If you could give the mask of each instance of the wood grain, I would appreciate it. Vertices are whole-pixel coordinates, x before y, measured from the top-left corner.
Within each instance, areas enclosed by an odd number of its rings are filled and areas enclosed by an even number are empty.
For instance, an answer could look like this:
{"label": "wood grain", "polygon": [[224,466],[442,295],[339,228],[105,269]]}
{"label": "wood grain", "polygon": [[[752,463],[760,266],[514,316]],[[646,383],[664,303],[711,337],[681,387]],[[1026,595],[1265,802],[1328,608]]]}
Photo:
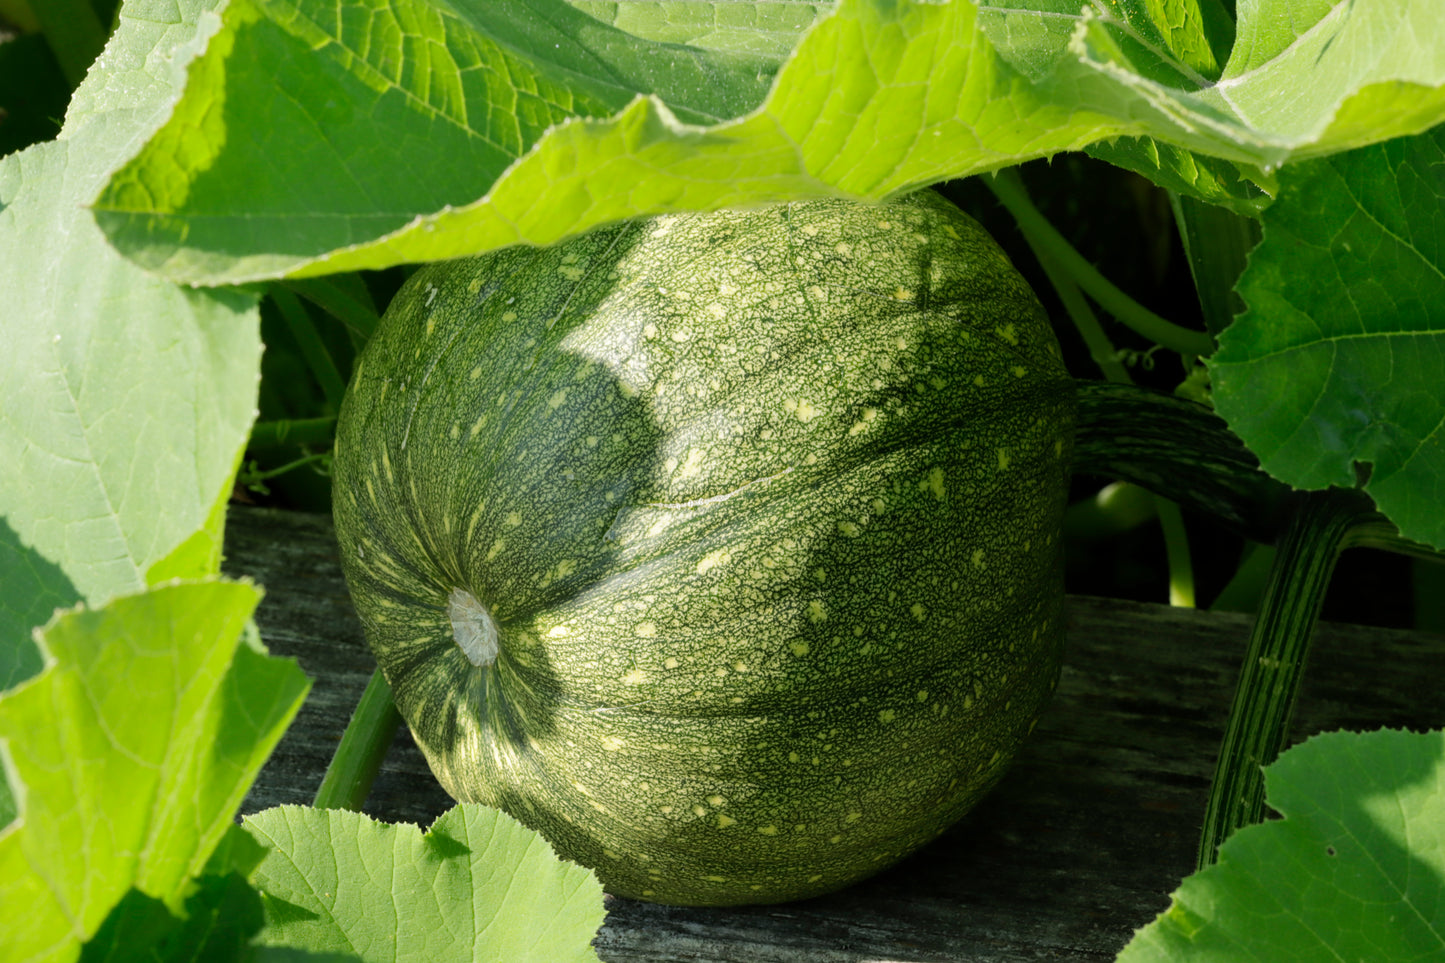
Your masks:
{"label": "wood grain", "polygon": [[[982,963],[1111,960],[1133,932],[1168,905],[1168,894],[1190,870],[1214,758],[1250,624],[1245,618],[1073,595],[1065,667],[1058,694],[1038,730],[998,789],[962,823],[906,862],[842,893],[800,903],[720,910],[668,907],[609,898],[609,916],[595,944],[607,963]],[[329,518],[235,506],[228,521],[226,571],[255,579],[267,592],[256,619],[273,654],[295,657],[315,683],[305,706],[245,802],[245,813],[284,803],[309,803],[373,666],[342,579]],[[1441,727],[1445,717],[1437,681],[1445,675],[1445,637],[1329,623],[1320,627],[1293,738],[1334,728]],[[365,809],[378,818],[427,825],[452,804],[432,779],[408,733],[399,734]]]}

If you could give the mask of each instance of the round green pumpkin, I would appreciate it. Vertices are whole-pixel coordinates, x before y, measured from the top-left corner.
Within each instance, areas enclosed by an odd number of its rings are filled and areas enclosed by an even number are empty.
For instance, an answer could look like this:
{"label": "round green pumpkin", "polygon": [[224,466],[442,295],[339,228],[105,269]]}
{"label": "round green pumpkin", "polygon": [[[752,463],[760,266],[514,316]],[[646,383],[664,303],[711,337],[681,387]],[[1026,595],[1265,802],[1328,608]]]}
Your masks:
{"label": "round green pumpkin", "polygon": [[341,413],[335,457],[335,514],[345,572],[368,639],[431,769],[452,796],[497,806],[544,834],[561,854],[592,868],[612,893],[659,902],[714,905],[792,900],[833,890],[886,867],[949,827],[997,780],[1056,686],[1063,623],[1059,525],[1067,484],[1074,397],[1052,332],[1032,293],[985,231],[936,195],[927,192],[884,207],[828,201],[627,222],[545,249],[520,248],[422,268],[399,293],[360,362]]}

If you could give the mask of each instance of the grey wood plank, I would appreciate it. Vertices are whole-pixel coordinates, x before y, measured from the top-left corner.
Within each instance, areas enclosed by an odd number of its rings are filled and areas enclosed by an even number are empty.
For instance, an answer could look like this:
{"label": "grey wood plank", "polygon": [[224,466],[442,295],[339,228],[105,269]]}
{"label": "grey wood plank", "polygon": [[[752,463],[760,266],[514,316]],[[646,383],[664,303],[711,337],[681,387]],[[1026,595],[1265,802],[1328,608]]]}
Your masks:
{"label": "grey wood plank", "polygon": [[[1057,698],[1003,783],[970,816],[913,858],[844,892],[795,904],[715,910],[669,907],[609,898],[609,915],[595,945],[608,963],[980,963],[1111,960],[1133,931],[1167,906],[1169,893],[1190,870],[1214,757],[1250,624],[1248,618],[1072,595],[1066,662]],[[315,682],[306,704],[245,802],[245,813],[281,803],[308,803],[373,666],[342,580],[329,518],[234,506],[228,523],[226,571],[256,579],[268,592],[256,618],[273,653],[294,656]],[[1320,627],[1293,738],[1334,728],[1437,727],[1445,724],[1437,680],[1445,676],[1445,637],[1329,623]],[[450,806],[406,732],[399,734],[365,809],[375,817],[427,825]]]}

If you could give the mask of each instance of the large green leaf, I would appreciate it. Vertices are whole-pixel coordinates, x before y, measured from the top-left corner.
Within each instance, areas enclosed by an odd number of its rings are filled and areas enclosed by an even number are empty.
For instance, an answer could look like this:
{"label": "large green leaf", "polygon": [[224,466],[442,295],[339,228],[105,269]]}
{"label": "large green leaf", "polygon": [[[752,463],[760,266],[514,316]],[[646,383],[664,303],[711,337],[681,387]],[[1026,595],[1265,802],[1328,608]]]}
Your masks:
{"label": "large green leaf", "polygon": [[214,580],[174,584],[116,598],[103,608],[80,608],[60,614],[40,633],[51,662],[39,675],[0,698],[0,737],[5,767],[20,800],[20,816],[0,834],[0,905],[7,908],[0,932],[0,960],[72,960],[127,891],[133,888],[180,911],[189,879],[198,874],[225,833],[248,787],[303,700],[308,685],[293,661],[269,658],[240,639],[260,594],[252,585]]}
{"label": "large green leaf", "polygon": [[261,939],[317,951],[345,951],[377,963],[568,963],[597,960],[590,944],[604,916],[601,886],[590,871],[558,859],[544,839],[498,810],[464,803],[443,814],[424,835],[416,826],[380,824],[359,813],[285,806],[248,817],[243,825],[270,850],[253,878],[265,897],[268,927]]}
{"label": "large green leaf", "polygon": [[1239,0],[1236,38],[1226,63],[1218,58],[1226,28],[1217,0],[987,0],[981,22],[1004,56],[1061,103],[1076,99],[1090,83],[1106,77],[1148,137],[1099,144],[1089,152],[1145,174],[1163,185],[1251,214],[1264,205],[1258,189],[1273,190],[1273,171],[1290,160],[1325,155],[1424,130],[1445,119],[1445,21],[1436,0]]}
{"label": "large green leaf", "polygon": [[1445,368],[1445,127],[1433,131],[1286,170],[1280,197],[1264,214],[1264,239],[1252,254],[1238,288],[1248,308],[1221,336],[1211,367],[1216,407],[1273,476],[1300,488],[1350,487],[1367,474],[1366,489],[1406,536],[1445,549]]}
{"label": "large green leaf", "polygon": [[[1221,66],[1230,26],[1219,0],[1095,0],[996,0],[979,10],[971,1],[842,0],[779,65],[788,30],[767,30],[758,4],[688,3],[568,7],[562,0],[398,0],[371,14],[371,0],[233,0],[222,31],[192,67],[186,93],[168,124],[117,174],[95,206],[97,220],[125,254],[173,279],[209,284],[453,257],[519,242],[549,243],[601,223],[640,214],[841,193],[871,198],[1097,143],[1107,157],[1174,187],[1247,212],[1261,207],[1283,162],[1425,129],[1445,117],[1445,23],[1432,0],[1265,0],[1238,4],[1241,43]],[[688,46],[634,37],[581,12],[586,9],[651,35],[706,45]],[[722,36],[701,26],[734,6],[746,14]]]}
{"label": "large green leaf", "polygon": [[833,7],[833,2],[808,2],[804,0],[631,0],[622,4],[611,0],[567,0],[572,6],[635,37],[708,49],[741,51],[767,54],[780,60],[792,50],[805,30]]}
{"label": "large green leaf", "polygon": [[1163,915],[1138,933],[1118,958],[1119,963],[1218,963],[1369,961],[1373,963],[1418,963],[1445,958],[1445,732],[1418,734],[1386,730],[1367,734],[1340,733],[1318,736],[1285,753],[1265,770],[1267,799],[1285,818],[1242,829],[1223,844],[1217,864],[1186,879]]}
{"label": "large green leaf", "polygon": [[[204,284],[450,257],[524,241],[547,243],[607,221],[660,210],[712,207],[839,192],[877,198],[945,178],[1081,146],[1130,126],[1069,104],[1056,107],[1037,99],[1025,78],[999,60],[975,26],[973,4],[845,0],[805,37],[766,96],[778,58],[649,42],[612,29],[557,0],[530,0],[524,5],[397,0],[386,17],[363,17],[357,0],[337,5],[316,0],[235,0],[226,10],[226,28],[192,67],[187,91],[170,122],[113,181],[96,204],[97,218],[123,252],[170,277]],[[704,106],[699,85],[718,91]]]}
{"label": "large green leaf", "polygon": [[[20,571],[22,579],[0,578],[0,663],[17,663],[31,627],[47,619],[54,606],[83,599],[97,605],[118,593],[136,591],[158,576],[197,575],[216,570],[220,499],[224,499],[253,415],[260,344],[255,296],[240,291],[189,291],[149,275],[113,252],[85,209],[112,172],[166,117],[185,74],[172,58],[185,62],[219,24],[200,0],[129,5],[117,34],[75,95],[61,137],[0,160],[0,335],[5,353],[0,375],[0,571]],[[210,546],[174,553],[203,527],[213,535]]]}

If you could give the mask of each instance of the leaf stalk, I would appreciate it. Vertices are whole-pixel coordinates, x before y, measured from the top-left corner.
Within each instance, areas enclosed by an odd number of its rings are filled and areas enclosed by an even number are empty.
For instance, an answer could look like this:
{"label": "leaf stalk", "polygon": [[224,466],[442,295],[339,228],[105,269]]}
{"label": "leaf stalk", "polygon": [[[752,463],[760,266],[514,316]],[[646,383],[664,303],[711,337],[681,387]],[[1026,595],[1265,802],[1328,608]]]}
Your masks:
{"label": "leaf stalk", "polygon": [[1049,257],[1075,280],[1079,287],[1119,321],[1142,336],[1186,357],[1208,356],[1214,352],[1214,342],[1209,334],[1179,326],[1142,306],[1109,281],[1072,246],[1035,207],[1015,170],[1006,169],[983,181],[1015,219],[1034,252],[1047,251]]}
{"label": "leaf stalk", "polygon": [[394,702],[389,684],[379,668],[373,672],[324,776],[313,803],[315,808],[360,811],[368,796],[380,767],[402,721]]}

